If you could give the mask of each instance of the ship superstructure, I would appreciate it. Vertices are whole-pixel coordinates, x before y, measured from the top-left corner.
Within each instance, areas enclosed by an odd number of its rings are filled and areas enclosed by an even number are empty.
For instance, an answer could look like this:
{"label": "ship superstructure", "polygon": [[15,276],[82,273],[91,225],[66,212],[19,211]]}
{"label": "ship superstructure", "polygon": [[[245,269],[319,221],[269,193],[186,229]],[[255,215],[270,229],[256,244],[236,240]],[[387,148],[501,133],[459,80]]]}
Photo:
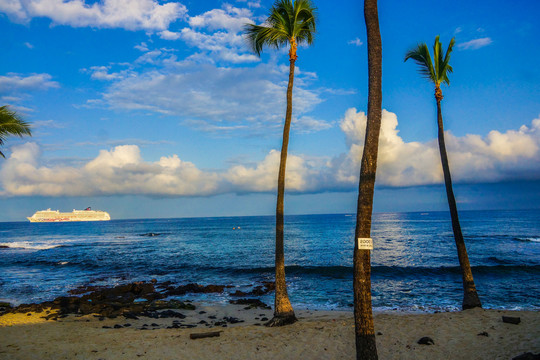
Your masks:
{"label": "ship superstructure", "polygon": [[84,221],[106,221],[110,220],[110,215],[106,212],[98,210],[93,210],[89,207],[84,210],[74,210],[71,212],[61,212],[58,210],[51,210],[50,208],[46,210],[38,211],[31,217],[26,218],[31,222],[61,222]]}

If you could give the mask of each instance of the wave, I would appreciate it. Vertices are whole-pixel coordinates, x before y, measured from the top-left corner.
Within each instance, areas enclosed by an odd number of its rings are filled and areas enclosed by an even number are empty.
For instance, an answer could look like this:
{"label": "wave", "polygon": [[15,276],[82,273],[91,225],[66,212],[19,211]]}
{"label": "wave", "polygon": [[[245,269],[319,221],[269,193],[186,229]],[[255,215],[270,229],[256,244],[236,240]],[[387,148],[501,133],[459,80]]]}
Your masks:
{"label": "wave", "polygon": [[540,237],[515,237],[514,240],[524,242],[535,242],[540,243]]}
{"label": "wave", "polygon": [[127,246],[132,245],[136,242],[134,240],[128,239],[125,241],[119,241],[116,239],[108,241],[92,242],[74,242],[73,240],[65,241],[61,243],[56,242],[52,243],[36,243],[24,241],[20,242],[0,243],[0,249],[9,249],[32,250],[46,250],[50,249],[67,247],[90,248],[105,246]]}
{"label": "wave", "polygon": [[27,242],[13,242],[11,243],[0,243],[0,248],[8,249],[15,249],[38,250],[44,250],[62,247],[66,247],[66,245],[62,244],[38,244]]}
{"label": "wave", "polygon": [[[384,277],[433,276],[438,276],[452,274],[460,275],[461,271],[459,266],[451,267],[414,267],[392,266],[372,266],[372,275],[376,277],[380,276]],[[293,276],[298,275],[316,275],[324,277],[339,278],[352,276],[354,268],[345,266],[294,266],[286,266],[286,273]],[[494,266],[476,266],[472,268],[473,273],[490,275],[510,273],[520,271],[540,273],[540,265],[496,265]],[[258,268],[244,268],[230,269],[228,270],[237,273],[274,273],[274,267],[260,267]]]}

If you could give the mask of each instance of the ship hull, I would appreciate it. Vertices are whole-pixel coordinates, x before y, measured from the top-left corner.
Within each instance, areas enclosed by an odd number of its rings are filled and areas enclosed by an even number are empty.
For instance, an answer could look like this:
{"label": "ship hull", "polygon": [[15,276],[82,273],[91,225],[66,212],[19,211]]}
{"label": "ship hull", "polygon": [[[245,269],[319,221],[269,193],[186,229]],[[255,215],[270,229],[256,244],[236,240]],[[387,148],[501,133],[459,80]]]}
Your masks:
{"label": "ship hull", "polygon": [[40,219],[34,219],[30,217],[26,218],[31,222],[79,222],[84,221],[82,222],[89,221],[108,221],[111,219],[74,219],[64,218]]}
{"label": "ship hull", "polygon": [[26,218],[31,222],[35,222],[39,223],[44,222],[77,222],[100,221],[110,221],[110,215],[106,212],[102,211],[86,210],[74,210],[70,213],[63,213],[56,210],[49,210],[38,211],[31,217]]}

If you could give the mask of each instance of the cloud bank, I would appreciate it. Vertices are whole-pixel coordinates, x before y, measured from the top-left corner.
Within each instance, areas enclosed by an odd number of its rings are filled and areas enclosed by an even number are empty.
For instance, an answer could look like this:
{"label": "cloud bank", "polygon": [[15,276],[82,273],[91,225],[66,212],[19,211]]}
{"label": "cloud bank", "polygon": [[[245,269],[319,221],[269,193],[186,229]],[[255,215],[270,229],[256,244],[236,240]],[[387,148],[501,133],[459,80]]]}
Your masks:
{"label": "cloud bank", "polygon": [[[280,151],[272,150],[258,163],[250,166],[236,165],[222,171],[206,171],[174,154],[152,162],[144,161],[137,145],[121,145],[109,150],[101,150],[97,157],[80,166],[58,165],[50,166],[41,156],[40,147],[32,142],[11,148],[11,154],[0,169],[0,196],[83,196],[132,194],[163,197],[176,196],[208,196],[227,193],[271,192],[275,190]],[[517,130],[509,130],[503,133],[493,130],[484,136],[472,135],[457,137],[447,132],[446,137],[452,175],[455,183],[464,182],[481,183],[514,180],[540,180],[540,118],[536,118],[529,126],[523,125]],[[330,191],[350,191],[356,189],[365,133],[366,115],[351,107],[339,124],[344,133],[348,151],[332,158],[317,158],[291,153],[288,158],[286,184],[288,192],[311,193]],[[439,184],[443,182],[437,141],[422,142],[406,142],[399,136],[397,115],[383,110],[377,178],[377,186],[400,187]]]}
{"label": "cloud bank", "polygon": [[50,18],[54,24],[76,27],[121,28],[128,30],[146,30],[151,31],[166,30],[172,22],[185,17],[188,8],[177,2],[168,2],[161,4],[157,1],[151,0],[131,0],[127,2],[123,0],[105,0],[89,3],[83,0],[6,0],[0,2],[0,11],[6,14],[15,21],[25,23],[36,17],[43,17]]}

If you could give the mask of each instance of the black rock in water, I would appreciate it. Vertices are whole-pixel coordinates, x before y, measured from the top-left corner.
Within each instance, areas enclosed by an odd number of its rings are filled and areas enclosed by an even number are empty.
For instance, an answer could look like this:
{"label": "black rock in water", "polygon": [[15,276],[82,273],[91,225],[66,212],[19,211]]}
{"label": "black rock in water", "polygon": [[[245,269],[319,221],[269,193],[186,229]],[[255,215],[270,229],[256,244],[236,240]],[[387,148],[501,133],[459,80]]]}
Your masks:
{"label": "black rock in water", "polygon": [[434,345],[434,340],[432,338],[428,337],[423,337],[417,341],[418,344],[425,345]]}

